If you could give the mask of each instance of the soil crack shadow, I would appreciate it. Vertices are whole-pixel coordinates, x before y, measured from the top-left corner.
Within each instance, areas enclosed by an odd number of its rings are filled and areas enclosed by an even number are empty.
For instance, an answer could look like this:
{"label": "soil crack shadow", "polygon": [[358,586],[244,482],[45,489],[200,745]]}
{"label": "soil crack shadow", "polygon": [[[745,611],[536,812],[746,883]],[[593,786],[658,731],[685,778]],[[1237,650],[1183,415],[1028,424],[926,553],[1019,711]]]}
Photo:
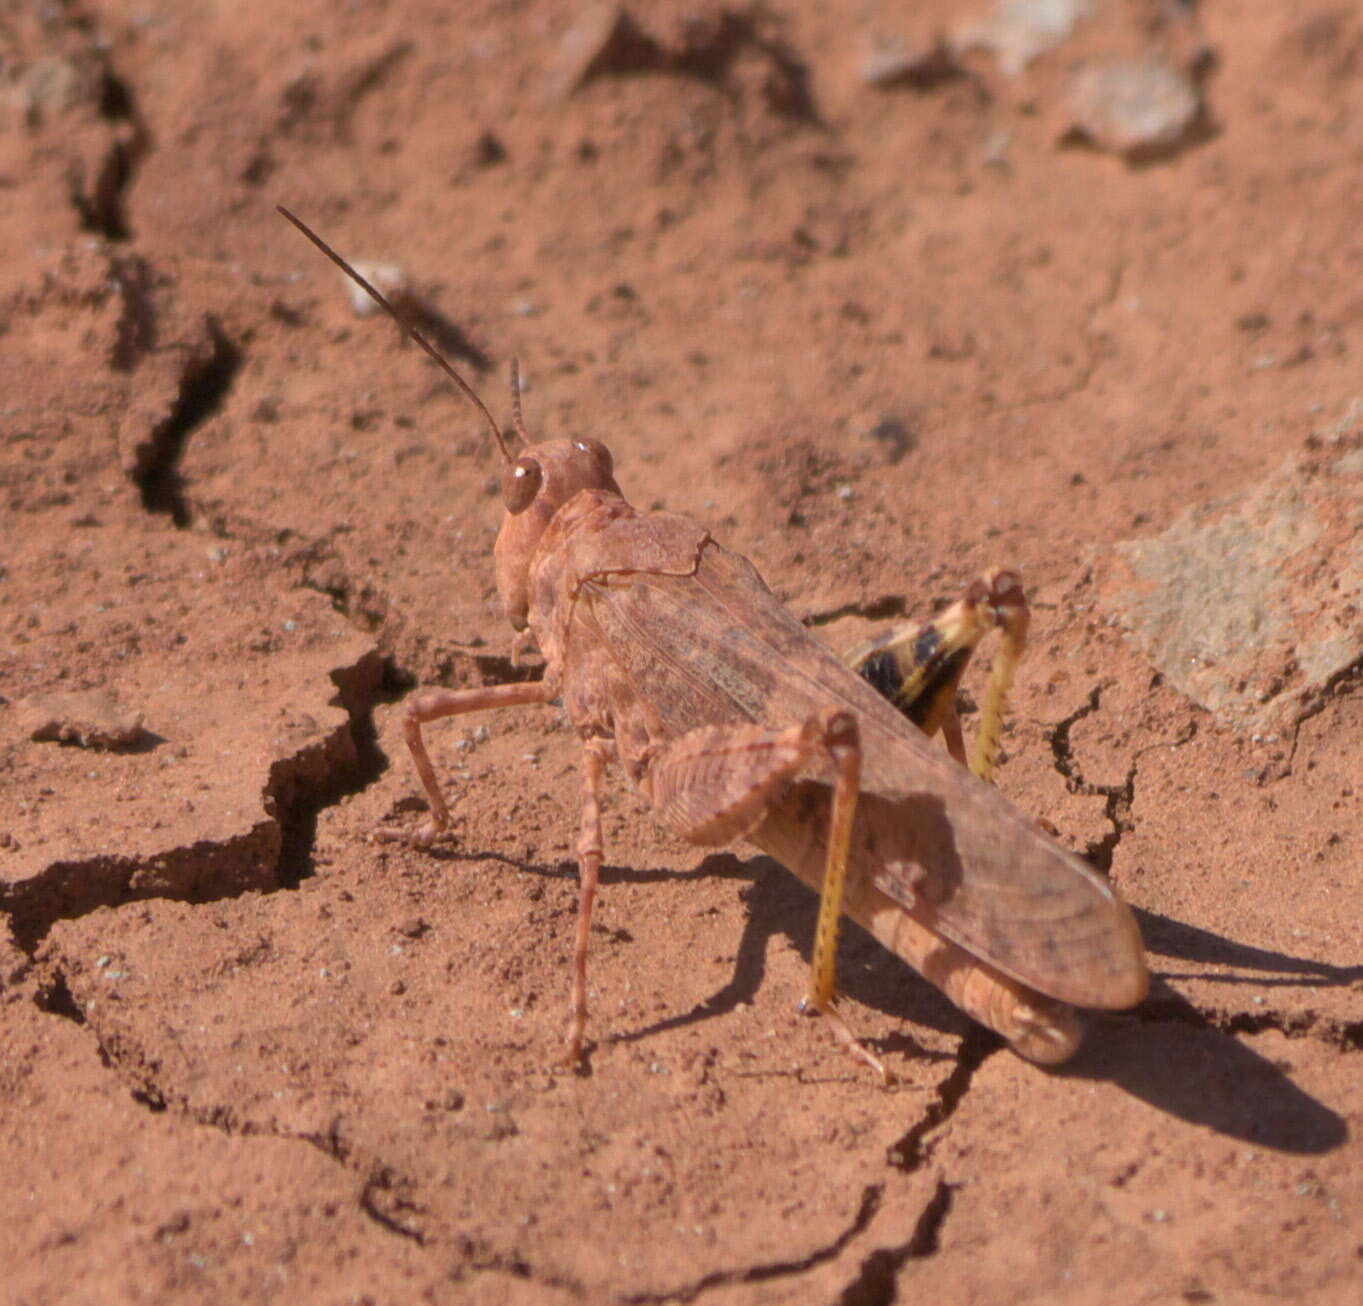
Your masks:
{"label": "soil crack shadow", "polygon": [[189,436],[220,410],[244,361],[243,351],[226,335],[217,319],[210,315],[204,325],[212,347],[206,357],[190,361],[182,375],[178,395],[170,413],[153,428],[149,442],[141,448],[131,476],[140,491],[143,507],[149,512],[169,515],[177,528],[186,529],[192,520],[179,467]]}

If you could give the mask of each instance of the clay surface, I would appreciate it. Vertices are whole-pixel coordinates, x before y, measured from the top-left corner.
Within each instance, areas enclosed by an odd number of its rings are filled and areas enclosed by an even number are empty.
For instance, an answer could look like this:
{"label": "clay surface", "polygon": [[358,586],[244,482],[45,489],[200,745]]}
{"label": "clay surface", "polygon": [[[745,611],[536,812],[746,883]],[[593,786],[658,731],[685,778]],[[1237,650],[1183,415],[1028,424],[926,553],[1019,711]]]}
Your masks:
{"label": "clay surface", "polygon": [[[1363,17],[1343,3],[843,3],[574,5],[496,0],[157,6],[94,1],[8,8],[0,87],[0,1093],[0,1302],[977,1303],[1356,1303],[1363,1266],[1363,554],[1363,180]],[[391,288],[504,420],[508,359],[520,357],[532,432],[604,439],[634,503],[693,516],[753,561],[793,611],[838,650],[953,599],[988,566],[1019,570],[1034,610],[998,784],[1109,877],[1138,913],[1155,980],[1141,1008],[1095,1019],[1077,1059],[1052,1073],[1022,1062],[856,929],[843,942],[845,1015],[901,1078],[886,1091],[795,1010],[807,981],[815,896],[748,847],[708,856],[664,835],[616,776],[605,807],[606,865],[592,940],[589,1071],[560,1069],[576,902],[577,740],[553,709],[463,718],[428,732],[456,825],[432,850],[373,842],[374,827],[422,819],[400,721],[414,685],[478,686],[518,678],[492,578],[499,470],[480,416],[272,210],[284,202]],[[1094,99],[1104,69],[1159,69]]]}

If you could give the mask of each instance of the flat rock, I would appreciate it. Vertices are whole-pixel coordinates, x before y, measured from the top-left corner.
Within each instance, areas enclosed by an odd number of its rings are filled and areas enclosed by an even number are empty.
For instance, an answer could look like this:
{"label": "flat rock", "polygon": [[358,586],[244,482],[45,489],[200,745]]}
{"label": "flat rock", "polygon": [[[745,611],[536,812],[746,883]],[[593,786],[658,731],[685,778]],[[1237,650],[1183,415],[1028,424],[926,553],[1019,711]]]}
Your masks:
{"label": "flat rock", "polygon": [[74,744],[84,748],[113,751],[135,748],[149,738],[143,724],[142,714],[124,707],[115,696],[96,690],[34,697],[16,705],[16,715],[22,731],[33,741]]}
{"label": "flat rock", "polygon": [[1262,484],[1186,510],[1159,536],[1119,543],[1104,600],[1152,662],[1182,692],[1228,724],[1255,731],[1289,728],[1317,699],[1330,680],[1363,656],[1363,460],[1356,435],[1312,442],[1318,447],[1291,457]]}

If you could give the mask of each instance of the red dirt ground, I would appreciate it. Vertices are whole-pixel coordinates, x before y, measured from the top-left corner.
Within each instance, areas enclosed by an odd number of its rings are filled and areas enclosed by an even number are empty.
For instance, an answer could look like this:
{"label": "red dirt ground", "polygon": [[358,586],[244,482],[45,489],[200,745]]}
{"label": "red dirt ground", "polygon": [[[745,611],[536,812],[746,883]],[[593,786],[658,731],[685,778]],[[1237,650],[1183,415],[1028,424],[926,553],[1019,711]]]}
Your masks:
{"label": "red dirt ground", "polygon": [[[892,86],[867,82],[866,51],[961,30],[960,4],[639,5],[631,23],[535,0],[133,6],[93,2],[7,7],[1,18],[0,470],[5,498],[0,580],[0,1300],[7,1302],[565,1302],[1356,1303],[1363,1274],[1363,951],[1359,803],[1363,732],[1357,568],[1363,333],[1363,20],[1351,5],[1095,0],[1067,37],[1014,74],[988,49],[938,56]],[[1138,911],[1155,981],[1136,1011],[1093,1019],[1084,1050],[1059,1072],[1022,1062],[856,929],[843,943],[845,1012],[901,1079],[884,1090],[794,1011],[807,977],[815,895],[749,848],[708,856],[658,833],[639,800],[613,782],[591,964],[594,1046],[585,1076],[558,1070],[576,899],[577,746],[554,710],[466,718],[431,730],[433,757],[457,809],[454,836],[429,851],[372,842],[375,824],[419,819],[399,705],[414,684],[479,685],[514,675],[491,568],[499,483],[481,419],[272,212],[286,202],[352,258],[401,266],[409,300],[499,415],[509,357],[522,358],[532,431],[604,438],[634,502],[700,518],[837,648],[947,599],[992,564],[1021,571],[1035,611],[999,785],[1100,867]],[[1279,579],[1316,605],[1271,646],[1237,625],[1222,695],[1268,706],[1249,726],[1166,667],[1139,560],[1283,484],[1325,525],[1229,558],[1194,608],[1233,611],[1236,573]],[[1114,54],[1159,55],[1197,87],[1203,111],[1171,148],[1132,161],[1074,139],[1067,96],[1076,68]],[[1325,621],[1342,655],[1313,681],[1303,642]]]}

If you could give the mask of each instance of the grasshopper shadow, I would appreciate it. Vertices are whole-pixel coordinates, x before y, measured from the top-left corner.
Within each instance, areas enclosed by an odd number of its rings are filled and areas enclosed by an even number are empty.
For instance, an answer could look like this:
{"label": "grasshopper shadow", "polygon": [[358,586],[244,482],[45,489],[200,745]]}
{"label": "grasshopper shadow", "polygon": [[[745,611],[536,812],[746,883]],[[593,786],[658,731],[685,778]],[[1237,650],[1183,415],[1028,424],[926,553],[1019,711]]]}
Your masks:
{"label": "grasshopper shadow", "polygon": [[1342,1145],[1349,1133],[1345,1118],[1295,1084],[1282,1067],[1239,1040],[1235,1034],[1282,1027],[1286,1023],[1270,1010],[1237,1014],[1215,1021],[1170,985],[1171,980],[1196,978],[1209,982],[1266,989],[1292,987],[1351,987],[1363,977],[1363,966],[1345,967],[1253,946],[1149,910],[1136,909],[1150,954],[1187,963],[1235,967],[1247,974],[1219,974],[1196,970],[1155,970],[1150,998],[1132,1015],[1106,1018],[1073,1060],[1055,1073],[1113,1082],[1155,1108],[1236,1139],[1292,1153],[1321,1154]]}
{"label": "grasshopper shadow", "polygon": [[[720,989],[685,1011],[635,1030],[610,1036],[604,1041],[619,1043],[641,1042],[668,1031],[724,1016],[743,1004],[758,1001],[765,974],[769,943],[780,936],[789,939],[807,963],[811,960],[819,897],[772,859],[758,855],[745,861],[729,852],[710,854],[694,870],[638,869],[614,865],[602,866],[600,885],[661,883],[702,878],[730,880],[741,883],[740,898],[749,911],[737,946],[732,976]],[[845,921],[839,956],[839,991],[856,1003],[881,1011],[900,1024],[931,1028],[950,1033],[964,1033],[972,1024],[945,997],[849,919]],[[552,864],[527,863],[493,850],[456,849],[438,846],[426,850],[428,855],[442,862],[494,861],[523,874],[577,883],[577,862],[568,860]],[[880,1051],[941,1059],[940,1055],[926,1050],[906,1032],[866,1041]]]}
{"label": "grasshopper shadow", "polygon": [[[1340,1146],[1349,1136],[1344,1117],[1294,1083],[1282,1068],[1213,1023],[1159,978],[1150,1000],[1133,1014],[1094,1018],[1090,1035],[1074,1059],[1060,1068],[1036,1073],[1109,1082],[1160,1111],[1228,1137],[1290,1153],[1321,1154]],[[729,1013],[741,1003],[759,1001],[769,943],[782,935],[809,961],[819,905],[817,895],[768,857],[741,860],[729,853],[708,856],[693,875],[720,876],[745,883],[740,894],[748,910],[731,977],[723,986],[687,1011],[615,1037],[616,1042],[634,1042]],[[912,1027],[968,1036],[975,1025],[937,990],[853,922],[846,921],[839,966],[839,990],[852,1002],[875,1009],[908,1028],[868,1044],[885,1053],[933,1057],[912,1037]],[[1279,974],[1279,984],[1352,983],[1359,971],[1262,950],[1144,911],[1141,923],[1156,955],[1241,965]]]}
{"label": "grasshopper shadow", "polygon": [[1143,1012],[1101,1020],[1073,1060],[1053,1071],[1059,1076],[1110,1082],[1158,1110],[1233,1139],[1293,1154],[1322,1154],[1341,1146],[1350,1136],[1346,1119],[1292,1081],[1284,1068],[1218,1027],[1179,995],[1157,981],[1151,1001],[1165,1015],[1142,1019]]}
{"label": "grasshopper shadow", "polygon": [[[1152,954],[1177,960],[1238,968],[1251,974],[1208,974],[1196,971],[1196,977],[1209,982],[1260,987],[1351,987],[1363,979],[1363,965],[1344,967],[1241,943],[1200,927],[1181,922],[1153,911],[1137,908],[1136,912],[1147,947]],[[1164,970],[1159,973],[1164,980],[1192,978],[1192,974]]]}
{"label": "grasshopper shadow", "polygon": [[[624,1043],[643,1041],[659,1034],[729,1014],[741,1005],[757,1001],[766,974],[768,946],[779,936],[787,939],[807,963],[811,960],[819,897],[771,858],[759,855],[745,861],[729,852],[709,855],[694,872],[662,874],[731,879],[744,883],[739,895],[748,912],[737,947],[733,972],[727,983],[687,1011],[615,1036],[612,1041]],[[963,1034],[971,1023],[946,998],[850,920],[845,920],[839,955],[839,991],[854,1002],[886,1014],[898,1024]],[[944,1060],[943,1055],[926,1050],[906,1031],[866,1042],[879,1051]]]}
{"label": "grasshopper shadow", "polygon": [[[1282,1068],[1214,1024],[1156,974],[1151,998],[1133,1013],[1093,1017],[1090,1035],[1071,1062],[1035,1073],[1111,1083],[1161,1112],[1246,1143],[1296,1154],[1321,1154],[1340,1146],[1349,1137],[1345,1118],[1295,1084]],[[620,866],[603,867],[602,883],[651,883],[701,877],[734,880],[747,911],[730,978],[717,990],[684,1012],[608,1038],[609,1042],[632,1043],[729,1014],[741,1004],[760,1001],[769,945],[784,936],[808,963],[812,952],[819,897],[771,858],[717,853],[706,857],[694,871],[638,870]],[[867,1043],[881,1053],[950,1059],[925,1049],[910,1033],[916,1027],[969,1037],[972,1030],[990,1039],[933,986],[848,919],[839,953],[839,990],[854,1003],[879,1011],[905,1029]],[[1353,984],[1363,968],[1343,968],[1250,946],[1149,911],[1137,911],[1152,954],[1194,963],[1232,964],[1261,973],[1227,981],[1263,985]],[[521,872],[553,879],[576,880],[576,865],[571,860],[551,865],[526,864],[495,852],[443,852],[452,859],[493,859]]]}
{"label": "grasshopper shadow", "polygon": [[[424,849],[423,853],[434,861],[452,864],[495,862],[519,873],[544,879],[578,883],[579,875],[576,859],[568,858],[550,864],[523,861],[496,850],[456,848],[438,844]],[[724,858],[709,858],[695,871],[683,871],[666,868],[642,869],[619,865],[603,864],[598,883],[603,887],[619,884],[654,884],[696,878],[704,873],[708,878],[746,880],[752,878],[734,858],[727,859],[735,863],[735,870],[722,867],[709,868],[709,863]]]}

